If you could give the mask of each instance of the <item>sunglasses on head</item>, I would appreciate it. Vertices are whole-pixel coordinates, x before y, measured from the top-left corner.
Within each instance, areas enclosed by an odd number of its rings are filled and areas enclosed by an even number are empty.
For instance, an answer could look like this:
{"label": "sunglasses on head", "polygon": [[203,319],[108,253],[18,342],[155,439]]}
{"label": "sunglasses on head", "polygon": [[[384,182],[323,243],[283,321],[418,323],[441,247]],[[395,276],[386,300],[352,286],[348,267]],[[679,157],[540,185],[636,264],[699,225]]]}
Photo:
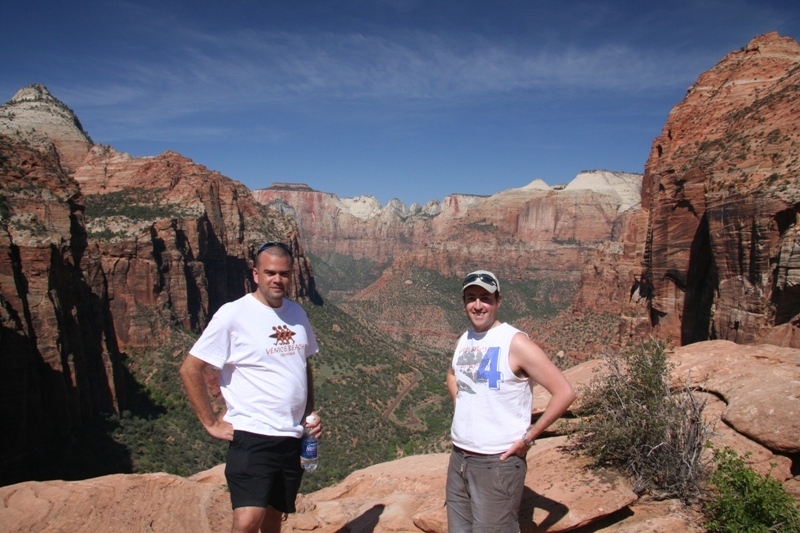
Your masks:
{"label": "sunglasses on head", "polygon": [[484,282],[496,287],[498,282],[491,276],[487,274],[470,274],[463,280],[462,287],[463,287],[477,280]]}
{"label": "sunglasses on head", "polygon": [[270,241],[261,245],[257,250],[257,254],[269,248],[277,246],[285,251],[291,256],[292,254],[291,249],[285,244],[281,242],[275,241]]}

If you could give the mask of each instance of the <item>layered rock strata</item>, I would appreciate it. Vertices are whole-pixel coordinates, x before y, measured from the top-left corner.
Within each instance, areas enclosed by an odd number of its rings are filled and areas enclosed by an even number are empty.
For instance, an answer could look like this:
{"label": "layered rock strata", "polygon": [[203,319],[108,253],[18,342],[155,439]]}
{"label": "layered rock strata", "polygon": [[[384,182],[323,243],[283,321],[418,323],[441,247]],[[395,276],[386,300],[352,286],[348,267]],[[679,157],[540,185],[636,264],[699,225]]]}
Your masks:
{"label": "layered rock strata", "polygon": [[34,84],[18,91],[9,102],[0,107],[0,133],[24,140],[44,152],[51,152],[59,159],[59,163],[66,172],[74,170],[83,160],[93,143],[72,110],[62,102],[54,97],[40,84]]}
{"label": "layered rock strata", "polygon": [[651,324],[658,335],[686,344],[700,340],[718,338],[751,344],[763,340],[789,346],[800,346],[800,234],[798,230],[800,211],[800,81],[800,46],[793,40],[773,33],[756,37],[742,49],[731,53],[697,80],[684,99],[671,112],[660,136],[655,140],[646,167],[642,191],[642,208],[649,213],[648,236],[644,252],[642,281],[648,296]]}
{"label": "layered rock strata", "polygon": [[456,277],[488,261],[500,276],[522,279],[534,272],[543,272],[547,275],[571,275],[577,280],[586,252],[602,243],[619,237],[619,219],[622,213],[638,206],[641,175],[591,170],[581,174],[565,188],[554,189],[537,180],[523,188],[506,190],[489,197],[454,194],[422,206],[415,204],[408,208],[396,199],[382,208],[374,197],[341,199],[332,194],[320,192],[300,184],[273,184],[270,188],[253,191],[254,197],[271,209],[294,216],[298,223],[301,238],[310,252],[319,255],[338,253],[358,259],[365,258],[385,267],[392,264],[399,269],[412,265],[437,271],[447,277]]}
{"label": "layered rock strata", "polygon": [[519,189],[509,189],[487,197],[453,194],[438,202],[407,208],[395,199],[384,208],[372,197],[341,199],[332,194],[315,191],[302,184],[273,184],[270,188],[255,191],[254,196],[272,209],[295,217],[300,228],[301,238],[309,251],[325,259],[328,254],[348,256],[356,261],[369,261],[380,276],[363,283],[355,273],[347,286],[338,289],[339,306],[355,316],[363,315],[390,337],[400,342],[414,342],[436,349],[451,349],[456,336],[453,317],[447,315],[455,300],[440,307],[426,298],[426,286],[435,283],[432,294],[436,294],[442,280],[432,279],[427,272],[431,271],[446,279],[459,278],[478,268],[489,268],[503,280],[519,282],[535,288],[536,294],[523,296],[550,308],[567,306],[572,301],[584,263],[596,250],[619,244],[626,231],[627,223],[639,209],[641,175],[597,170],[580,173],[568,186],[549,187],[539,179]]}

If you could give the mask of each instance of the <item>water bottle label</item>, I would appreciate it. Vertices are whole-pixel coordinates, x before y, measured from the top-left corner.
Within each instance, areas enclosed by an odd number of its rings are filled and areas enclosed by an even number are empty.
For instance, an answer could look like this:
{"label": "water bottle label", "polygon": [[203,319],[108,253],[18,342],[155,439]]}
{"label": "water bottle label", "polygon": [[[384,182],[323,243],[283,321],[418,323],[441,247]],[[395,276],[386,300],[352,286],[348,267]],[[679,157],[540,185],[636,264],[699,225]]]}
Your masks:
{"label": "water bottle label", "polygon": [[313,459],[317,457],[318,451],[318,443],[315,441],[303,441],[301,444],[301,456],[304,458]]}

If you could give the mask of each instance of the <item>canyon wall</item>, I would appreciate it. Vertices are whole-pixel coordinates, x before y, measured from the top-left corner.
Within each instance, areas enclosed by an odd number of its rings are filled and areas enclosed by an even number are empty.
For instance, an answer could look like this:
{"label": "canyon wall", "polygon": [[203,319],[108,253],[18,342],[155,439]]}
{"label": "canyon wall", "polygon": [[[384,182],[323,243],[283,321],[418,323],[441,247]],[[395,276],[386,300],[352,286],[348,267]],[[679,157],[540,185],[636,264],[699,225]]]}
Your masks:
{"label": "canyon wall", "polygon": [[415,204],[408,208],[396,199],[383,207],[372,197],[341,199],[332,194],[316,191],[304,185],[274,184],[268,188],[254,191],[254,197],[273,210],[294,216],[298,223],[301,239],[308,250],[317,255],[337,253],[359,259],[366,258],[381,266],[399,269],[416,266],[437,271],[446,277],[458,277],[478,267],[491,268],[500,276],[521,280],[552,276],[576,281],[587,253],[605,242],[618,239],[621,231],[620,220],[624,211],[636,209],[639,203],[641,175],[606,171],[586,171],[565,187],[551,188],[539,179],[522,188],[506,190],[488,197],[458,194],[449,195],[440,202],[432,201],[421,207]]}
{"label": "canyon wall", "polygon": [[[327,290],[331,284],[326,274],[337,280],[336,291],[325,294],[336,297],[338,306],[355,317],[362,317],[396,342],[439,350],[449,350],[466,324],[460,306],[457,284],[449,282],[477,269],[491,269],[504,283],[511,281],[520,284],[508,290],[502,315],[504,321],[534,315],[537,326],[519,324],[530,331],[572,302],[587,258],[613,244],[617,246],[626,234],[627,221],[639,212],[641,175],[598,170],[582,172],[566,186],[550,187],[539,179],[521,188],[505,190],[486,197],[453,193],[442,200],[408,208],[396,199],[383,208],[373,197],[345,199],[298,184],[274,184],[267,189],[254,191],[254,196],[276,211],[296,217],[305,248],[327,262],[344,265],[339,272],[322,264],[318,269],[320,285]],[[335,254],[346,256],[360,263],[340,260]],[[364,260],[373,264],[365,269]]]}
{"label": "canyon wall", "polygon": [[800,346],[800,134],[800,46],[793,40],[773,33],[756,37],[742,49],[731,53],[710,70],[699,77],[682,102],[673,108],[659,138],[655,139],[646,165],[642,191],[642,207],[649,215],[646,244],[642,258],[642,286],[647,296],[650,319],[655,334],[686,344],[715,337],[742,343],[769,342],[789,346]]}

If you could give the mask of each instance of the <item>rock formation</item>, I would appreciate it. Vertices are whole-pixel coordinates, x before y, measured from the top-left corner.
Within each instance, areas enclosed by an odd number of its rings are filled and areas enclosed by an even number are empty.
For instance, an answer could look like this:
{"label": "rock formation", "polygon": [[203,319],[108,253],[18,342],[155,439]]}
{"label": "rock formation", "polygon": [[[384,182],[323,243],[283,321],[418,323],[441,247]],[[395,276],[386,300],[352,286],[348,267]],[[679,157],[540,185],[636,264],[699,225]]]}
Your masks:
{"label": "rock formation", "polygon": [[62,168],[68,173],[73,170],[80,164],[93,143],[72,110],[49,93],[45,87],[39,84],[34,84],[18,91],[10,101],[0,107],[0,133],[24,140],[36,147],[43,152],[52,152],[57,157]]}
{"label": "rock formation", "polygon": [[[8,532],[81,530],[88,532],[148,530],[158,532],[181,530],[203,532],[227,531],[231,518],[222,465],[186,479],[164,474],[108,476],[79,482],[26,482],[0,488],[0,522]],[[704,412],[716,428],[712,441],[716,447],[729,445],[741,455],[751,452],[747,459],[751,467],[780,481],[791,493],[800,481],[792,472],[796,445],[800,440],[796,405],[782,405],[787,397],[798,397],[800,350],[762,346],[740,346],[728,341],[710,341],[679,348],[670,357],[676,368],[672,384],[710,391],[714,400]],[[625,478],[613,470],[588,468],[588,460],[565,450],[566,437],[542,437],[528,455],[528,470],[520,515],[521,531],[581,531],[631,533],[670,531],[702,531],[699,513],[676,502],[639,501]],[[443,496],[448,454],[434,454],[408,457],[355,471],[339,484],[297,498],[298,513],[290,516],[283,529],[288,532],[312,531],[322,533],[341,531],[420,531],[443,533],[447,530]],[[567,375],[579,391],[593,378],[602,362],[594,360],[568,370]],[[546,393],[537,388],[536,405],[547,403]],[[735,376],[746,375],[745,383]]]}
{"label": "rock formation", "polygon": [[0,369],[0,387],[7,393],[2,408],[8,428],[0,448],[1,482],[61,475],[59,467],[69,433],[102,412],[120,412],[125,405],[123,358],[132,351],[165,344],[176,327],[199,332],[219,306],[250,290],[249,263],[257,246],[268,239],[283,239],[297,251],[295,298],[315,297],[309,264],[303,256],[292,219],[265,210],[244,186],[170,151],[155,158],[132,158],[107,147],[92,144],[72,112],[38,84],[21,90],[0,112],[0,158]]}
{"label": "rock formation", "polygon": [[662,337],[670,337],[683,344],[716,337],[749,344],[764,340],[787,346],[800,346],[800,190],[800,46],[794,40],[770,33],[755,38],[742,49],[731,53],[697,80],[681,103],[672,110],[660,136],[654,142],[646,166],[642,192],[642,208],[649,213],[648,235],[643,257],[642,283],[648,296],[650,319],[655,332]]}
{"label": "rock formation", "polygon": [[619,218],[623,212],[638,205],[641,175],[603,171],[589,171],[580,174],[571,184],[561,190],[551,189],[538,180],[523,188],[506,190],[489,197],[454,194],[446,197],[442,202],[432,201],[421,207],[414,203],[410,209],[395,199],[383,208],[373,197],[341,199],[332,194],[315,191],[304,185],[274,184],[270,188],[253,191],[254,197],[271,209],[295,216],[305,248],[317,255],[337,253],[358,259],[365,258],[385,267],[391,264],[400,269],[412,265],[435,270],[447,277],[458,277],[476,266],[475,254],[491,258],[492,266],[500,276],[525,279],[524,270],[578,277],[586,251],[602,243],[619,237]]}

